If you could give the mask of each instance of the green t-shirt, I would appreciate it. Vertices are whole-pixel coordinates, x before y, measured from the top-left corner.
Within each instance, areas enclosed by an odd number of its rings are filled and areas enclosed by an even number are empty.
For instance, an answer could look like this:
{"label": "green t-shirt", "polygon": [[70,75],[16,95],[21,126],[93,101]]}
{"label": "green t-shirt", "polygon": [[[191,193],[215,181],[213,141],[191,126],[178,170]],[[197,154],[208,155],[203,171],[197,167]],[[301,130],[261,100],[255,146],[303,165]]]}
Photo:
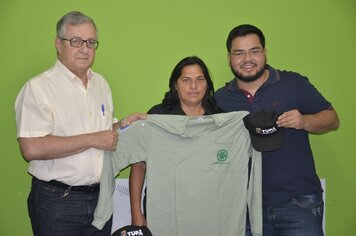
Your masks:
{"label": "green t-shirt", "polygon": [[[130,164],[145,160],[147,167],[146,177],[147,185],[147,223],[154,236],[181,235],[245,235],[246,208],[248,204],[252,229],[256,236],[262,234],[261,164],[261,154],[252,148],[248,132],[244,126],[242,119],[248,112],[232,112],[198,117],[171,115],[150,115],[146,120],[138,121],[120,132],[118,147],[115,152],[107,152],[104,159],[104,167],[101,180],[101,191],[93,225],[98,226],[103,225],[110,217],[112,213],[112,195],[114,187],[114,177],[124,168]],[[248,164],[251,159],[251,173],[249,178]]]}

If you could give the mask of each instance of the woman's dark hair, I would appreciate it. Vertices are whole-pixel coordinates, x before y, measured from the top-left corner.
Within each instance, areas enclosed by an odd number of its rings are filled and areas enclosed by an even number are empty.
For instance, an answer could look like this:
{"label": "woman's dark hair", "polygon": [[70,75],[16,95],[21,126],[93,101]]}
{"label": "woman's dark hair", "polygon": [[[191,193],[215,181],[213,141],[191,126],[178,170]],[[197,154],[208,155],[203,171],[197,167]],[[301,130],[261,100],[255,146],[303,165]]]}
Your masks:
{"label": "woman's dark hair", "polygon": [[259,37],[262,47],[265,48],[265,38],[261,30],[255,26],[248,24],[244,24],[236,27],[231,30],[228,36],[226,44],[227,50],[229,52],[230,52],[232,44],[232,42],[235,38],[245,36],[251,34],[255,34]]}
{"label": "woman's dark hair", "polygon": [[202,105],[205,111],[211,111],[216,114],[217,108],[216,103],[213,97],[214,93],[214,89],[213,82],[211,78],[207,67],[203,61],[199,57],[195,56],[190,56],[182,59],[174,68],[171,74],[169,81],[169,91],[165,93],[165,96],[162,102],[164,108],[170,111],[174,109],[177,105],[180,105],[180,100],[177,91],[175,87],[178,79],[181,76],[183,68],[190,65],[197,65],[201,68],[205,78],[207,82],[207,88],[204,96],[202,101]]}

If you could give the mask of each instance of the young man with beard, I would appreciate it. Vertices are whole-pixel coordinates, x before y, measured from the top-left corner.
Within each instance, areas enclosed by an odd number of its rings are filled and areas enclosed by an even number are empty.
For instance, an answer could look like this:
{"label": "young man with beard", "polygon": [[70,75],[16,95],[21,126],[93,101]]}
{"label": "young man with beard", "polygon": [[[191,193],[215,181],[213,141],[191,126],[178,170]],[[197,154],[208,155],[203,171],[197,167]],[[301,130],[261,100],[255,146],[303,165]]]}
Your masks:
{"label": "young man with beard", "polygon": [[[339,121],[336,111],[331,105],[304,76],[293,72],[277,70],[267,64],[267,51],[265,47],[265,39],[261,30],[254,26],[245,24],[235,27],[228,36],[227,41],[228,58],[230,66],[235,78],[217,91],[215,97],[218,105],[227,112],[244,110],[253,111],[264,109],[276,111],[281,114],[276,122],[278,126],[285,128],[283,145],[280,149],[262,153],[263,164],[262,168],[263,176],[263,235],[268,236],[276,235],[283,236],[297,235],[310,236],[323,235],[322,225],[323,209],[322,189],[316,171],[308,135],[309,133],[320,134],[339,128]],[[248,226],[246,235],[252,235]]]}

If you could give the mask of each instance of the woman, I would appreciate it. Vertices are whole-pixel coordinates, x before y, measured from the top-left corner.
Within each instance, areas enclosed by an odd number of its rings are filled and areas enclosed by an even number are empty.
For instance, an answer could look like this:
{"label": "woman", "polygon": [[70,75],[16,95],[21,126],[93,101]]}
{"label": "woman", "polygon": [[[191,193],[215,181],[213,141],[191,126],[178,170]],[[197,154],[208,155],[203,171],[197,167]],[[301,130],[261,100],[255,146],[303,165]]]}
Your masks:
{"label": "woman", "polygon": [[[148,114],[169,114],[178,115],[197,116],[208,115],[222,112],[222,110],[218,108],[213,97],[214,93],[214,87],[207,67],[201,59],[195,56],[191,56],[183,59],[176,65],[172,72],[169,82],[169,91],[166,93],[162,103],[154,106],[148,111]],[[141,198],[146,170],[146,165],[143,161],[132,165],[129,179],[129,183],[131,207],[132,225],[146,225],[146,220],[141,210]]]}

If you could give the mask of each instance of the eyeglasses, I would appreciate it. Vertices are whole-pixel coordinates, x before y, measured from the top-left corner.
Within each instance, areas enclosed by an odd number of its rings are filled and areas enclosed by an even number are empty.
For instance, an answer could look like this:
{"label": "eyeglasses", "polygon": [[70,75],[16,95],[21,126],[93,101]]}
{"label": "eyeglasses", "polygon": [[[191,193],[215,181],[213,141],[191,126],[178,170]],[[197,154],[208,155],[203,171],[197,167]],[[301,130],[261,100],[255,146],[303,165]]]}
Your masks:
{"label": "eyeglasses", "polygon": [[265,51],[261,48],[252,48],[247,51],[243,50],[237,50],[230,53],[230,55],[236,56],[239,59],[245,58],[247,55],[247,54],[252,57],[256,57],[257,56],[263,52]]}
{"label": "eyeglasses", "polygon": [[83,43],[85,42],[88,48],[93,48],[97,49],[98,45],[99,47],[99,42],[96,40],[92,39],[84,40],[79,38],[75,38],[69,39],[61,38],[59,39],[69,41],[71,46],[74,47],[78,48],[82,47]]}

